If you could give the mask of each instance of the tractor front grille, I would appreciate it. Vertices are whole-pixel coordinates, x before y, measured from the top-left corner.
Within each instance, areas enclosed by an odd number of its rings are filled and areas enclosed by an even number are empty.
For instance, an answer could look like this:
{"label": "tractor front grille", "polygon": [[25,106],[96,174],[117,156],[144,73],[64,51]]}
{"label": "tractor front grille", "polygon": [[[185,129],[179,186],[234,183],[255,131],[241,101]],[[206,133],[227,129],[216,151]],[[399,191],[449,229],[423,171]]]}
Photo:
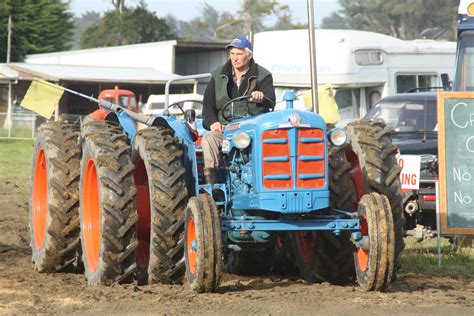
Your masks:
{"label": "tractor front grille", "polygon": [[[304,128],[299,129],[294,128],[290,129],[277,129],[264,131],[262,134],[262,166],[263,186],[268,189],[313,188],[322,188],[325,184],[325,155],[324,134],[322,129]],[[297,144],[293,147],[291,144]]]}

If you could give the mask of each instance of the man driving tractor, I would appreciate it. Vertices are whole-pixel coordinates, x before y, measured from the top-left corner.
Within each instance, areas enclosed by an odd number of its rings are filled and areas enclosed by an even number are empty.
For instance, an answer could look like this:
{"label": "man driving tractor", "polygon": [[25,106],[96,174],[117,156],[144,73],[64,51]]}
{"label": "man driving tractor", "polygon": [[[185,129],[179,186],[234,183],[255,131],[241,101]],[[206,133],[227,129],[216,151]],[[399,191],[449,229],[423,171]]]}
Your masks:
{"label": "man driving tractor", "polygon": [[216,173],[215,171],[218,166],[218,158],[223,139],[224,126],[227,122],[223,116],[223,106],[230,100],[240,96],[250,96],[250,101],[246,100],[235,102],[231,110],[233,114],[241,115],[246,114],[256,115],[261,113],[268,112],[272,107],[275,101],[275,94],[272,75],[268,70],[255,63],[253,59],[252,44],[243,36],[237,36],[230,44],[225,47],[229,50],[229,59],[224,65],[217,68],[212,71],[212,77],[205,91],[203,103],[203,126],[211,132],[205,134],[202,140],[202,146],[204,158],[204,174],[206,183],[211,184],[216,183]]}

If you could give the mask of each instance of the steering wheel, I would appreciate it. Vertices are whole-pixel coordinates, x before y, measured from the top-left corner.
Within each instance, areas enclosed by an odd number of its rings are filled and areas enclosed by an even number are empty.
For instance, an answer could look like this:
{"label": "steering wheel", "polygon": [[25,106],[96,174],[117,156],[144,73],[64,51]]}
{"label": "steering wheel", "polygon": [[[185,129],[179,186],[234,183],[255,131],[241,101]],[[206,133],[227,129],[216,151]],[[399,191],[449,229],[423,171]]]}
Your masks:
{"label": "steering wheel", "polygon": [[[223,119],[227,122],[230,122],[236,119],[243,118],[247,117],[252,115],[249,108],[249,99],[252,97],[249,95],[244,95],[230,100],[223,105],[222,110],[221,109]],[[233,110],[233,105],[235,101],[239,101],[241,100],[245,100],[246,108],[246,112],[243,114],[235,114]],[[263,95],[263,99],[269,102],[271,106],[269,111],[273,111],[275,106],[275,102],[269,98]],[[232,107],[231,111],[230,112],[231,116],[227,116],[227,112],[229,107]],[[256,102],[251,102],[254,103]]]}
{"label": "steering wheel", "polygon": [[199,100],[181,100],[183,101],[178,101],[173,103],[168,106],[168,110],[169,109],[172,107],[177,107],[180,111],[183,116],[185,113],[185,111],[182,105],[186,102],[200,103],[203,104],[203,102]]}

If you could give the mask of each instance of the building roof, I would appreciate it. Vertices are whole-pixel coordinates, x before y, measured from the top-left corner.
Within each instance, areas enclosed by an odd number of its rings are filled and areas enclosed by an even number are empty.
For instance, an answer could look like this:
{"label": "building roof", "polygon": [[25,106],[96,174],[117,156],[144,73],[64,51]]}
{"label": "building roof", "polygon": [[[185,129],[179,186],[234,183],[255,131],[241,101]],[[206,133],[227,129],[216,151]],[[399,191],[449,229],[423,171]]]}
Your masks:
{"label": "building roof", "polygon": [[6,66],[18,73],[18,79],[28,80],[38,77],[46,80],[57,81],[96,82],[131,83],[150,84],[165,83],[169,80],[178,78],[182,76],[171,74],[167,74],[151,68],[115,67],[88,66],[70,65],[38,64],[16,63]]}
{"label": "building roof", "polygon": [[0,82],[9,82],[9,81],[18,79],[18,73],[10,68],[7,64],[0,64]]}

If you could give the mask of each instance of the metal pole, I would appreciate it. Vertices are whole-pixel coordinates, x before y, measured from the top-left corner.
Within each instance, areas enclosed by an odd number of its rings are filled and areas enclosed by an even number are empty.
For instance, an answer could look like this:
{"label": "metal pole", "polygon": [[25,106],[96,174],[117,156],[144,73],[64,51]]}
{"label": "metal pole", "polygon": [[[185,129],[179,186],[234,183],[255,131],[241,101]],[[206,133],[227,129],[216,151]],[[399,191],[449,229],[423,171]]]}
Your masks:
{"label": "metal pole", "polygon": [[13,16],[9,15],[8,23],[7,46],[6,64],[10,63],[11,47],[11,43],[12,25],[12,17]]}
{"label": "metal pole", "polygon": [[441,238],[440,219],[440,208],[439,193],[440,195],[439,188],[439,182],[437,179],[435,182],[436,202],[436,216],[437,236],[437,241],[438,261],[438,266],[441,267]]}
{"label": "metal pole", "polygon": [[312,100],[312,104],[313,112],[317,113],[319,112],[318,97],[317,71],[316,57],[315,38],[314,12],[313,0],[307,0],[308,22],[309,43],[310,53],[310,62],[311,78]]}
{"label": "metal pole", "polygon": [[12,84],[11,79],[8,84],[8,98],[7,113],[6,120],[8,131],[8,137],[10,137],[10,134],[12,126],[12,109],[13,111],[12,102]]}

